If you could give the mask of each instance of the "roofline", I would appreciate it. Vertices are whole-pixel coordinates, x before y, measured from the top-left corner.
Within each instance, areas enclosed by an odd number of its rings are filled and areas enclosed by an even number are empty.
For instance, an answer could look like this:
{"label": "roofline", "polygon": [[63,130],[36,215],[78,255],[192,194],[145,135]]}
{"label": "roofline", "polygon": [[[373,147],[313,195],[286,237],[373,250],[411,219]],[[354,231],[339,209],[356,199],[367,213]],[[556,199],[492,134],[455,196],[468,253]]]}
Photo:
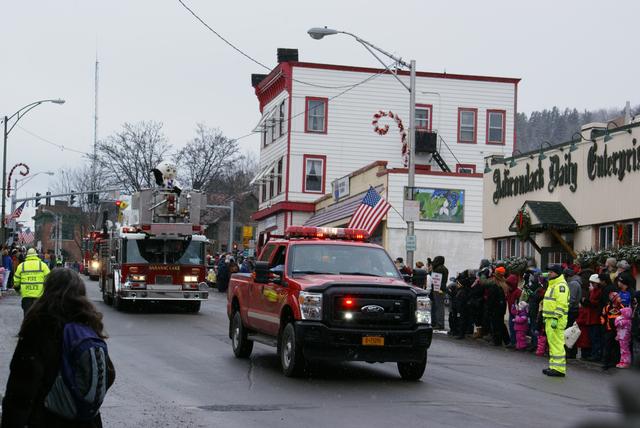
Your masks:
{"label": "roofline", "polygon": [[[494,82],[516,84],[522,80],[518,78],[491,76],[456,74],[443,73],[420,71],[416,71],[416,76],[423,77],[462,80]],[[310,68],[357,72],[374,74],[379,73],[386,74],[390,74],[390,71],[381,68],[377,68],[331,64],[303,62],[289,62],[292,67]],[[396,74],[409,76],[409,71],[402,70],[398,70]]]}
{"label": "roofline", "polygon": [[[388,164],[388,161],[382,160],[378,160],[372,162],[365,166],[360,168],[341,178],[351,178],[355,176],[359,175],[367,171],[376,167],[382,167],[386,168]],[[314,201],[314,204],[316,204],[333,197],[333,194],[327,193]]]}

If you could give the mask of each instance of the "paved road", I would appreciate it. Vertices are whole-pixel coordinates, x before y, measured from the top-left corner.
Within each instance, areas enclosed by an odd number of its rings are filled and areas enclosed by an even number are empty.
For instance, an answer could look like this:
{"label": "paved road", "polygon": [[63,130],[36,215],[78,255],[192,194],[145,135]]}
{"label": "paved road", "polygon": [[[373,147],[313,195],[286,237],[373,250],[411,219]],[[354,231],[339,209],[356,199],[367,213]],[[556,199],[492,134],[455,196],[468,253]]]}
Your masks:
{"label": "paved road", "polygon": [[[605,374],[585,366],[571,366],[567,379],[550,379],[540,375],[545,361],[532,355],[498,349],[471,341],[455,341],[442,336],[436,337],[429,356],[430,362],[422,382],[413,383],[400,381],[395,364],[352,363],[323,365],[307,379],[290,379],[282,376],[274,349],[257,344],[250,361],[234,359],[227,336],[228,325],[223,297],[215,292],[199,314],[167,313],[120,313],[101,303],[96,282],[86,282],[92,299],[104,314],[110,352],[117,371],[117,379],[103,406],[103,418],[107,427],[319,427],[414,426],[445,427],[530,426],[567,427],[585,418],[618,416],[610,386],[623,377],[622,373]],[[8,362],[13,351],[21,315],[16,297],[5,297],[0,302],[0,322],[3,327],[0,337],[0,384],[5,385],[8,373]],[[553,423],[545,423],[549,415],[553,415]]]}

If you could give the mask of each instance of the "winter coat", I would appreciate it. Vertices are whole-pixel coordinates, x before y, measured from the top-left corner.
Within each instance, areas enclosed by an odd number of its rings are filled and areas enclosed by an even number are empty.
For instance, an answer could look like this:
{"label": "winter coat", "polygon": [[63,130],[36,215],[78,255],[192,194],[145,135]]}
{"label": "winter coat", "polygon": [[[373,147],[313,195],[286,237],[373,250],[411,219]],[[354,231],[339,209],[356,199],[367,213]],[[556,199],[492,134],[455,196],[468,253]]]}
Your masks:
{"label": "winter coat", "polygon": [[580,302],[582,298],[582,286],[580,278],[577,274],[568,279],[568,284],[570,292],[569,311],[577,312],[579,307]]}
{"label": "winter coat", "polygon": [[445,265],[445,258],[442,256],[436,256],[432,262],[432,272],[438,273],[442,275],[442,279],[441,284],[443,285],[448,284],[449,272]]}
{"label": "winter coat", "polygon": [[11,256],[7,255],[3,255],[2,258],[2,266],[6,269],[4,270],[13,271],[13,262]]}
{"label": "winter coat", "polygon": [[575,349],[576,348],[586,349],[591,348],[591,342],[589,336],[588,322],[590,318],[590,309],[585,307],[581,307],[579,311],[576,321],[581,331],[581,334],[578,339],[575,345]]}
{"label": "winter coat", "polygon": [[514,319],[514,330],[517,331],[528,331],[529,327],[529,322],[528,311],[526,310],[519,310],[517,314]]}
{"label": "winter coat", "polygon": [[600,305],[602,294],[602,288],[599,286],[593,286],[589,293],[589,297],[587,301],[585,301],[585,306],[588,311],[588,316],[586,322],[587,325],[591,326],[600,324],[600,316],[601,312]]}
{"label": "winter coat", "polygon": [[507,303],[509,308],[512,308],[518,301],[523,291],[518,288],[518,275],[512,274],[508,276],[506,281],[508,286]]}
{"label": "winter coat", "polygon": [[616,335],[616,340],[623,341],[628,341],[631,336],[632,314],[631,308],[625,307],[620,310],[620,316],[615,319]]}
{"label": "winter coat", "polygon": [[[6,393],[2,403],[2,417],[1,428],[27,427],[32,428],[44,427],[51,428],[59,427],[74,428],[95,428],[103,427],[99,413],[91,422],[74,422],[63,419],[45,409],[44,401],[56,378],[60,368],[63,326],[52,318],[43,316],[42,318],[35,320],[21,332],[16,349],[10,364],[10,373],[6,389]],[[112,363],[109,358],[107,362],[108,370],[108,388],[113,384],[115,377],[115,371]]]}

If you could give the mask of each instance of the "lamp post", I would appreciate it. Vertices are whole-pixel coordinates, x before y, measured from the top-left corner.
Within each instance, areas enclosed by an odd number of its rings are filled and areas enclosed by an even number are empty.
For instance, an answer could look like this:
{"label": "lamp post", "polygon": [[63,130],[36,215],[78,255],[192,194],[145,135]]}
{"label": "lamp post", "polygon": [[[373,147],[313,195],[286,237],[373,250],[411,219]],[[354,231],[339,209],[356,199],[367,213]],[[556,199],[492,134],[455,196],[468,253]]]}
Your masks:
{"label": "lamp post", "polygon": [[[399,82],[403,86],[409,91],[410,97],[408,145],[409,151],[408,174],[408,189],[411,196],[415,181],[415,98],[416,64],[415,60],[410,60],[408,63],[402,59],[355,35],[345,31],[341,31],[325,27],[315,27],[308,30],[309,36],[314,39],[319,40],[326,36],[338,34],[345,34],[352,37],[366,48]],[[397,76],[394,71],[390,70],[386,64],[379,58],[373,50],[374,50],[386,56],[405,68],[409,69],[410,75],[409,87]],[[408,266],[413,267],[414,251],[406,249],[406,261]],[[414,235],[414,221],[407,221],[407,237]]]}
{"label": "lamp post", "polygon": [[[4,116],[3,121],[4,125],[3,140],[3,153],[2,184],[2,201],[1,218],[2,226],[0,236],[0,243],[4,244],[6,240],[6,231],[5,227],[6,211],[6,197],[7,179],[6,175],[7,157],[7,146],[8,136],[21,118],[34,108],[44,103],[50,102],[56,104],[64,104],[66,100],[60,99],[46,99],[33,102],[21,108],[10,116]],[[8,122],[14,120],[13,124],[9,127]]]}

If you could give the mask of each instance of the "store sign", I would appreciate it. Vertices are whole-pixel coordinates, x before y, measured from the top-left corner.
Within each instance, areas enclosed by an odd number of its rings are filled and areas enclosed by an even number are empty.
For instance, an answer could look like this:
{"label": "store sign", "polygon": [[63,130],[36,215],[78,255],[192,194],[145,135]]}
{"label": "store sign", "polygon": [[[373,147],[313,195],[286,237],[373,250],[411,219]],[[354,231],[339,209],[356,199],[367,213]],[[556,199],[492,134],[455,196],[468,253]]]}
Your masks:
{"label": "store sign", "polygon": [[350,191],[350,187],[349,176],[335,180],[332,184],[333,188],[333,195],[335,202],[342,198],[349,195]]}
{"label": "store sign", "polygon": [[598,146],[594,143],[589,150],[587,160],[587,169],[588,177],[592,182],[597,178],[601,178],[617,176],[619,181],[622,181],[627,173],[640,171],[640,147],[636,147],[637,141],[634,137],[632,141],[633,147],[629,149],[619,150],[608,154],[607,145],[604,145],[604,150],[602,154],[597,154]]}
{"label": "store sign", "polygon": [[[529,163],[526,166],[525,173],[517,176],[510,176],[510,169],[495,170],[493,176],[493,181],[496,186],[493,196],[493,201],[496,205],[502,198],[520,195],[537,191],[545,187],[545,171],[542,165],[542,161],[538,160],[538,164],[536,169],[532,170]],[[563,154],[549,156],[549,161],[547,190],[551,193],[558,187],[567,186],[573,192],[577,191],[578,169],[578,164],[572,161],[571,153]]]}

